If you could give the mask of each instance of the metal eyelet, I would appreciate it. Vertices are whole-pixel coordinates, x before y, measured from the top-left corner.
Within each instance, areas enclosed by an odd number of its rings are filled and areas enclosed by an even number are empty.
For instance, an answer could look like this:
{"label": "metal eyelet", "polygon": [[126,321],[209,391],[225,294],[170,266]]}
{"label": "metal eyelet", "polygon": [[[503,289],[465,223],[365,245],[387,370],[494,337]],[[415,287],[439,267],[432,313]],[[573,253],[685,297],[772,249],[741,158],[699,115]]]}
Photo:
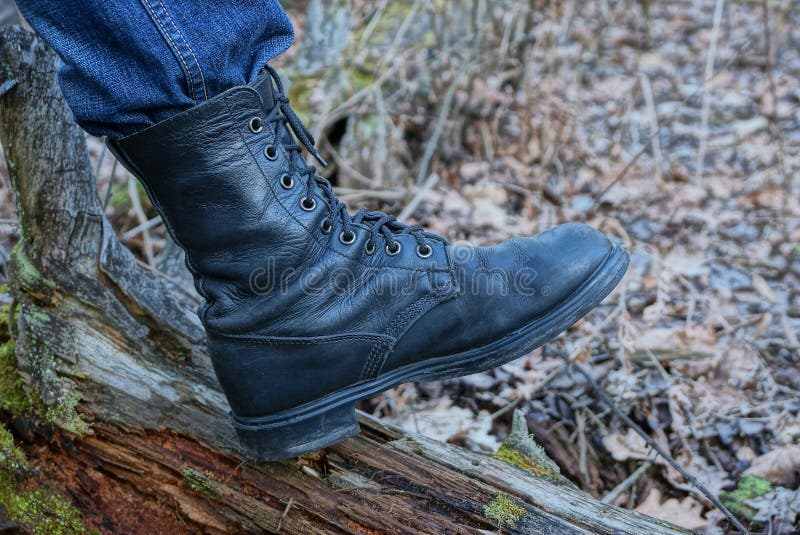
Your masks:
{"label": "metal eyelet", "polygon": [[300,201],[300,205],[302,209],[309,212],[314,210],[316,206],[316,202],[313,198],[303,197]]}
{"label": "metal eyelet", "polygon": [[321,230],[323,234],[329,234],[333,228],[333,224],[331,222],[328,218],[325,218],[321,223]]}
{"label": "metal eyelet", "polygon": [[388,256],[395,256],[401,252],[402,246],[400,242],[396,241],[394,243],[395,247],[391,248],[389,244],[386,245],[385,250]]}
{"label": "metal eyelet", "polygon": [[356,238],[356,233],[352,231],[346,232],[348,231],[342,231],[339,236],[339,239],[342,244],[349,245],[355,242]]}
{"label": "metal eyelet", "polygon": [[285,189],[291,189],[294,185],[294,180],[292,176],[288,174],[283,174],[280,178],[280,182],[281,186]]}
{"label": "metal eyelet", "polygon": [[427,244],[417,245],[416,251],[417,255],[421,258],[427,258],[431,256],[433,251],[431,247]]}
{"label": "metal eyelet", "polygon": [[268,160],[273,161],[278,158],[278,151],[277,149],[274,145],[270,144],[265,147],[264,152],[265,155]]}
{"label": "metal eyelet", "polygon": [[365,244],[365,252],[367,255],[371,255],[375,252],[376,248],[376,245],[374,241],[370,239]]}
{"label": "metal eyelet", "polygon": [[258,117],[253,117],[249,122],[249,127],[252,133],[257,134],[263,131],[263,125],[261,119]]}

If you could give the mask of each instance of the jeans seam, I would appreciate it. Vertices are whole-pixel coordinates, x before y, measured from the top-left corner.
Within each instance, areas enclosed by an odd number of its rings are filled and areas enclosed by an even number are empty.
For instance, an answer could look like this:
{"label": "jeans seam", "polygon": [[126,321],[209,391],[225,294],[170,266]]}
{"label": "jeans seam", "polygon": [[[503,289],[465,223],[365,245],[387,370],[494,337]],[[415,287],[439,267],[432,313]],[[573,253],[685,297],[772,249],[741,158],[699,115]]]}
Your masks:
{"label": "jeans seam", "polygon": [[192,75],[191,70],[169,31],[163,22],[159,17],[149,0],[142,0],[156,23],[161,30],[164,36],[168,41],[173,51],[178,57],[183,67],[184,73],[187,79],[190,93],[192,100],[197,101],[194,85],[194,81]]}
{"label": "jeans seam", "polygon": [[159,0],[159,2],[175,30],[178,34],[194,60],[196,66],[200,76],[204,99],[208,101],[208,95],[203,71],[199,61],[193,50],[178,27],[170,13],[163,2],[163,0]]}

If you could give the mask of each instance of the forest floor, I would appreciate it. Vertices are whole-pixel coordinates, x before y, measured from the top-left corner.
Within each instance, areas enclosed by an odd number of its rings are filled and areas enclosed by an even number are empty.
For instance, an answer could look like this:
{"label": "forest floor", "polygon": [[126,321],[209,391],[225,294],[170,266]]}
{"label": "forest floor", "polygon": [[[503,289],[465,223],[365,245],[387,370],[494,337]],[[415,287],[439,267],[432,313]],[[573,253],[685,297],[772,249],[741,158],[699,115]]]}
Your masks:
{"label": "forest floor", "polygon": [[[649,2],[405,1],[326,2],[286,2],[298,30],[296,45],[276,63],[292,81],[290,94],[334,164],[326,172],[352,210],[363,205],[401,215],[451,239],[485,246],[515,235],[532,235],[564,221],[586,222],[623,242],[631,253],[631,267],[616,292],[575,327],[531,354],[494,371],[450,381],[403,386],[364,402],[361,408],[406,429],[478,450],[495,450],[509,430],[512,408],[525,412],[531,431],[567,477],[596,497],[711,534],[729,531],[721,515],[594,395],[589,384],[564,358],[584,367],[621,409],[755,530],[783,535],[800,531],[800,69],[800,8],[794,0]],[[165,235],[146,199],[96,139],[88,139],[102,199],[108,199],[108,214],[126,244],[147,262],[155,263]],[[7,178],[0,179],[0,280],[17,234]]]}

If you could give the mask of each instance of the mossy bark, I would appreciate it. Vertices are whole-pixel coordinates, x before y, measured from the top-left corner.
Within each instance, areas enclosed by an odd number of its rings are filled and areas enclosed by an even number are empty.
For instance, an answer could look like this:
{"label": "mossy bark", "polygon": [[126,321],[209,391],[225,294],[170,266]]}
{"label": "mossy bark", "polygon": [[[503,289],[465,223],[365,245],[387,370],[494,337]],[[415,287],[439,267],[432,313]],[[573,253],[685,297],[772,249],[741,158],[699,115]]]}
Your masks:
{"label": "mossy bark", "polygon": [[[286,462],[255,464],[243,458],[228,421],[226,402],[214,378],[204,346],[203,333],[193,311],[179,299],[168,282],[139,267],[114,234],[99,204],[82,133],[74,124],[55,82],[55,57],[35,37],[16,27],[0,32],[0,87],[14,86],[0,97],[0,133],[15,190],[22,237],[11,263],[11,293],[16,301],[14,358],[7,347],[0,365],[13,371],[17,379],[0,387],[0,392],[22,392],[32,406],[0,406],[3,418],[14,432],[15,446],[35,474],[38,487],[29,489],[43,516],[58,508],[67,527],[76,518],[58,502],[34,492],[46,486],[71,500],[88,528],[105,533],[386,533],[475,533],[479,531],[585,533],[682,533],[679,529],[632,512],[605,505],[569,485],[526,472],[497,459],[394,430],[361,414],[362,433],[325,451]],[[0,501],[9,508],[10,498],[0,492]]]}
{"label": "mossy bark", "polygon": [[60,494],[34,480],[30,464],[26,456],[17,446],[11,433],[0,424],[0,514],[0,528],[4,522],[37,535],[81,535],[87,532],[80,511]]}

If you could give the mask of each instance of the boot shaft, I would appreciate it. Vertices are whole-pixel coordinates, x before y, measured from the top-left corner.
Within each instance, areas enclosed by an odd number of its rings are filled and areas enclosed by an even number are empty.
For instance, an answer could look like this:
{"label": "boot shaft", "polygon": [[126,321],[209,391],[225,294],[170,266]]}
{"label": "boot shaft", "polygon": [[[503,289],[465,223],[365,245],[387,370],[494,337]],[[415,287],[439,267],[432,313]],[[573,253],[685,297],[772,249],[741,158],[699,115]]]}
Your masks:
{"label": "boot shaft", "polygon": [[188,264],[195,274],[247,281],[251,272],[260,266],[249,252],[255,249],[263,253],[263,244],[269,243],[276,259],[283,259],[290,266],[299,253],[296,247],[281,247],[287,238],[286,219],[268,209],[275,199],[269,186],[269,179],[255,163],[255,156],[247,142],[252,118],[265,116],[272,104],[267,80],[263,80],[259,87],[243,86],[233,88],[206,103],[122,140],[109,140],[109,147],[117,157],[140,181],[174,239],[188,253]]}
{"label": "boot shaft", "polygon": [[[176,242],[187,252],[187,264],[195,277],[196,289],[206,300],[199,313],[207,328],[228,333],[259,332],[271,335],[326,335],[332,332],[381,332],[392,320],[394,307],[407,306],[425,296],[434,296],[432,302],[453,291],[452,276],[443,244],[436,244],[427,258],[419,258],[412,235],[396,235],[402,247],[398,255],[386,255],[387,242],[379,242],[373,254],[365,254],[370,225],[353,223],[355,241],[348,241],[339,220],[326,232],[326,224],[336,209],[325,195],[308,193],[308,180],[315,180],[298,172],[308,168],[296,150],[286,148],[298,146],[284,123],[286,114],[275,104],[282,96],[278,88],[273,96],[272,78],[265,76],[256,85],[235,87],[209,101],[132,136],[108,143],[119,160],[140,180]],[[318,321],[297,323],[308,311],[319,311]],[[308,195],[312,209],[303,203]],[[341,311],[342,302],[347,304],[346,314]]]}

